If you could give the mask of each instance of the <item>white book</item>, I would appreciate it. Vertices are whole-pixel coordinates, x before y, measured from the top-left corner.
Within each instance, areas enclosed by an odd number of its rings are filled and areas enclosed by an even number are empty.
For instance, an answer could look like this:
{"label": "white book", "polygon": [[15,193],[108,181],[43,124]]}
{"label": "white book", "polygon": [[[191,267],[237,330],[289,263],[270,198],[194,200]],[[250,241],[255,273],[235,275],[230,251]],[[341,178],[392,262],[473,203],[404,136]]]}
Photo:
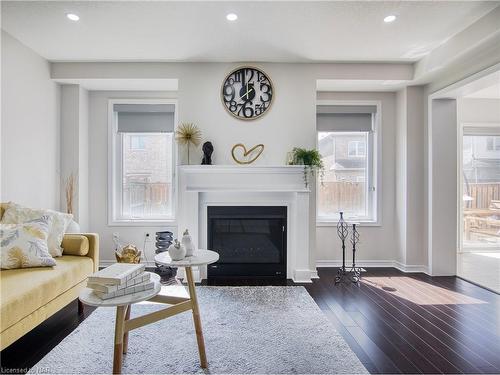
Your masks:
{"label": "white book", "polygon": [[108,285],[121,285],[125,283],[129,280],[135,277],[144,272],[145,268],[145,264],[136,264],[120,263],[116,263],[99,271],[88,277],[88,282],[90,283]]}
{"label": "white book", "polygon": [[136,285],[121,289],[109,293],[105,293],[100,291],[94,290],[94,294],[95,294],[102,299],[107,299],[114,298],[126,295],[140,292],[148,290],[153,289],[155,284],[152,280],[150,282],[138,284]]}
{"label": "white book", "polygon": [[108,293],[121,289],[136,285],[142,283],[148,282],[150,279],[150,272],[145,272],[135,277],[128,280],[124,283],[120,285],[106,285],[97,283],[87,282],[87,287],[101,292]]}

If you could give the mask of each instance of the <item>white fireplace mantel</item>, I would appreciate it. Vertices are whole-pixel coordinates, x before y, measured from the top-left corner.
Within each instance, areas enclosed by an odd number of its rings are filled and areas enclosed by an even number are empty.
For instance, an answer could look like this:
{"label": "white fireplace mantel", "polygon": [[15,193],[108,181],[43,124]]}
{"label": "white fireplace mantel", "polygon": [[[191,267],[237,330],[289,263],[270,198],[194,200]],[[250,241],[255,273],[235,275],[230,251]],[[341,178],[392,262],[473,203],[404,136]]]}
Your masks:
{"label": "white fireplace mantel", "polygon": [[[212,166],[178,166],[178,226],[179,234],[187,228],[190,230],[193,240],[197,243],[199,248],[207,248],[207,207],[228,205],[235,206],[286,206],[288,214],[287,223],[287,277],[297,282],[311,282],[311,277],[315,275],[315,269],[310,266],[309,247],[310,230],[309,219],[309,189],[305,187],[303,177],[303,166]],[[206,278],[206,268],[200,270],[199,278]]]}

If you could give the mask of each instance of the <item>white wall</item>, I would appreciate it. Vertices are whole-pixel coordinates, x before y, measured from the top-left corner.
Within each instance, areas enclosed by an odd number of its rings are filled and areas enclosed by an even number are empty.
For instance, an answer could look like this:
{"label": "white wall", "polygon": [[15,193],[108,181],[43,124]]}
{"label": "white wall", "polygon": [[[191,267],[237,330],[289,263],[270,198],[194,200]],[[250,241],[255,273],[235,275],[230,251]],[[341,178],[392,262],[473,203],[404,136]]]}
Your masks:
{"label": "white wall", "polygon": [[406,270],[423,271],[427,270],[427,255],[423,239],[424,227],[424,173],[425,169],[424,164],[423,150],[425,145],[424,138],[424,92],[422,86],[412,86],[400,90],[397,94],[397,102],[398,122],[396,132],[396,230],[398,234],[398,256],[397,261],[401,263],[401,267]]}
{"label": "white wall", "polygon": [[429,272],[435,276],[456,275],[456,255],[458,247],[458,207],[457,192],[458,188],[457,161],[457,107],[455,99],[434,99],[432,103],[431,113],[432,119],[432,127],[429,133],[429,150],[430,154],[429,177],[429,221],[428,225],[429,235],[428,247],[429,257]]}
{"label": "white wall", "polygon": [[89,187],[89,93],[87,90],[80,88],[79,93],[79,126],[78,130],[79,144],[78,152],[79,156],[78,183],[78,221],[83,232],[88,231],[89,229],[89,206],[90,202]]}
{"label": "white wall", "polygon": [[[274,101],[268,113],[261,118],[254,121],[242,121],[235,119],[227,113],[221,102],[220,89],[223,78],[234,66],[234,64],[202,64],[185,71],[179,81],[179,122],[193,122],[199,126],[205,139],[212,141],[215,149],[213,156],[213,164],[234,164],[230,152],[233,144],[242,143],[249,147],[261,143],[265,144],[265,149],[261,156],[256,160],[255,165],[284,165],[286,158],[286,153],[298,145],[311,148],[315,145],[314,131],[315,119],[315,80],[304,74],[296,66],[288,64],[262,64],[263,69],[274,82]],[[201,162],[201,151],[197,159]],[[182,163],[186,162],[185,158],[181,158]]]}
{"label": "white wall", "polygon": [[406,266],[426,266],[428,262],[425,243],[423,239],[425,215],[424,207],[425,197],[425,185],[424,181],[425,169],[423,150],[425,146],[425,141],[424,126],[425,118],[424,91],[422,86],[412,86],[407,88],[407,163],[406,167],[407,173],[406,188],[407,194],[407,232],[407,253]]}
{"label": "white wall", "polygon": [[[211,140],[216,148],[212,160],[217,164],[234,164],[230,154],[231,146],[241,142],[249,146],[259,143],[265,143],[265,151],[257,161],[257,165],[284,165],[287,151],[297,146],[311,148],[316,146],[315,112],[316,96],[316,79],[332,77],[384,77],[388,79],[404,76],[412,72],[399,66],[392,69],[379,65],[341,64],[257,64],[272,78],[275,88],[275,101],[268,113],[259,120],[248,122],[236,120],[225,111],[220,98],[220,85],[225,76],[236,64],[211,63],[171,64],[140,64],[58,63],[53,65],[53,77],[69,80],[129,78],[165,78],[178,79],[179,89],[177,93],[155,92],[91,91],[89,105],[90,110],[89,131],[89,158],[90,230],[101,234],[101,260],[113,261],[112,233],[118,232],[124,241],[143,246],[144,232],[149,231],[155,232],[160,228],[120,227],[108,227],[107,222],[107,102],[109,98],[164,98],[178,96],[179,122],[194,122],[202,130],[204,140]],[[395,93],[319,93],[320,98],[354,100],[378,100],[382,102],[383,119],[382,162],[379,166],[382,170],[382,226],[361,228],[362,241],[359,254],[360,260],[391,262],[396,258],[397,234],[394,228],[395,196],[395,140],[396,112]],[[334,227],[319,227],[317,231],[317,246],[313,235],[310,246],[317,249],[315,259],[331,261],[341,259]],[[315,230],[314,191],[311,195],[311,228]],[[201,160],[201,151],[197,155],[192,152],[192,163]],[[150,260],[153,256],[153,244],[149,244],[147,254]]]}
{"label": "white wall", "polygon": [[[397,121],[396,116],[396,97],[395,93],[380,92],[380,93],[320,92],[317,98],[323,100],[372,100],[381,101],[382,109],[382,133],[381,162],[378,167],[381,168],[381,180],[378,184],[378,189],[382,189],[382,194],[380,212],[382,216],[380,226],[363,226],[359,228],[361,240],[356,257],[361,263],[377,265],[388,264],[397,258],[398,234],[396,230],[395,214],[396,210],[396,184],[395,180],[396,176],[396,146],[395,142]],[[320,265],[328,265],[341,259],[340,245],[336,232],[336,228],[332,226],[321,226],[316,229],[317,239],[316,257]],[[348,259],[352,258],[352,254],[348,254]]]}
{"label": "white wall", "polygon": [[396,99],[397,114],[396,139],[396,187],[396,208],[395,212],[396,218],[395,222],[398,239],[397,255],[396,260],[402,264],[406,264],[406,251],[407,235],[406,231],[407,225],[407,171],[406,167],[407,161],[407,144],[408,140],[407,131],[407,90],[404,88],[396,93]]}
{"label": "white wall", "polygon": [[496,123],[500,123],[500,99],[471,98],[461,98],[457,100],[458,118],[459,123],[486,123],[491,122]]}
{"label": "white wall", "polygon": [[89,145],[88,140],[89,136],[88,119],[88,91],[82,88],[78,85],[61,85],[61,174],[62,178],[61,185],[61,209],[66,211],[67,205],[65,193],[65,188],[68,178],[72,173],[76,178],[76,183],[74,195],[73,208],[74,220],[78,222],[82,231],[87,231],[89,223],[89,195],[88,186],[89,182],[88,169]]}
{"label": "white wall", "polygon": [[59,169],[60,163],[59,86],[50,79],[50,64],[44,59],[2,30],[2,66],[1,70],[2,80],[2,140],[1,201],[13,201],[32,207],[42,207],[56,209],[60,208],[60,180]]}

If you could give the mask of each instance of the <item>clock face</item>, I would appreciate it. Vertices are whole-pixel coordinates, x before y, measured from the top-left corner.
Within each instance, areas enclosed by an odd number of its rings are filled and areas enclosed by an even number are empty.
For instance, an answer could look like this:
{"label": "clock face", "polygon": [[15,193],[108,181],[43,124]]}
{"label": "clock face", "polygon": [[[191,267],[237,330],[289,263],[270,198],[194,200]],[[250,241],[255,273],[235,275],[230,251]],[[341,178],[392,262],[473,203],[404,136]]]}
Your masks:
{"label": "clock face", "polygon": [[272,104],[273,96],[273,88],[272,83],[268,76],[262,71],[253,67],[240,67],[229,74],[223,83],[221,93],[223,104],[230,114],[239,119],[246,120],[253,120],[265,114]]}

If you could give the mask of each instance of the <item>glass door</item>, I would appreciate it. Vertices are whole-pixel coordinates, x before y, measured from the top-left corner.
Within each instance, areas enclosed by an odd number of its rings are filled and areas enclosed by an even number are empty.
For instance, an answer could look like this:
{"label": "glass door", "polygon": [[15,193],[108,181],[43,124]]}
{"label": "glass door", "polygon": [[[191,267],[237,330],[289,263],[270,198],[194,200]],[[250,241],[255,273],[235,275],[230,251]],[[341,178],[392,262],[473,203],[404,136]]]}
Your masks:
{"label": "glass door", "polygon": [[479,249],[500,249],[500,127],[484,127],[466,126],[463,130],[461,164],[462,193],[461,216],[461,232],[462,236],[461,249],[465,251]]}
{"label": "glass door", "polygon": [[460,215],[460,244],[457,256],[457,275],[470,281],[500,293],[500,124],[494,124],[478,126],[464,126],[459,149],[460,163]]}

